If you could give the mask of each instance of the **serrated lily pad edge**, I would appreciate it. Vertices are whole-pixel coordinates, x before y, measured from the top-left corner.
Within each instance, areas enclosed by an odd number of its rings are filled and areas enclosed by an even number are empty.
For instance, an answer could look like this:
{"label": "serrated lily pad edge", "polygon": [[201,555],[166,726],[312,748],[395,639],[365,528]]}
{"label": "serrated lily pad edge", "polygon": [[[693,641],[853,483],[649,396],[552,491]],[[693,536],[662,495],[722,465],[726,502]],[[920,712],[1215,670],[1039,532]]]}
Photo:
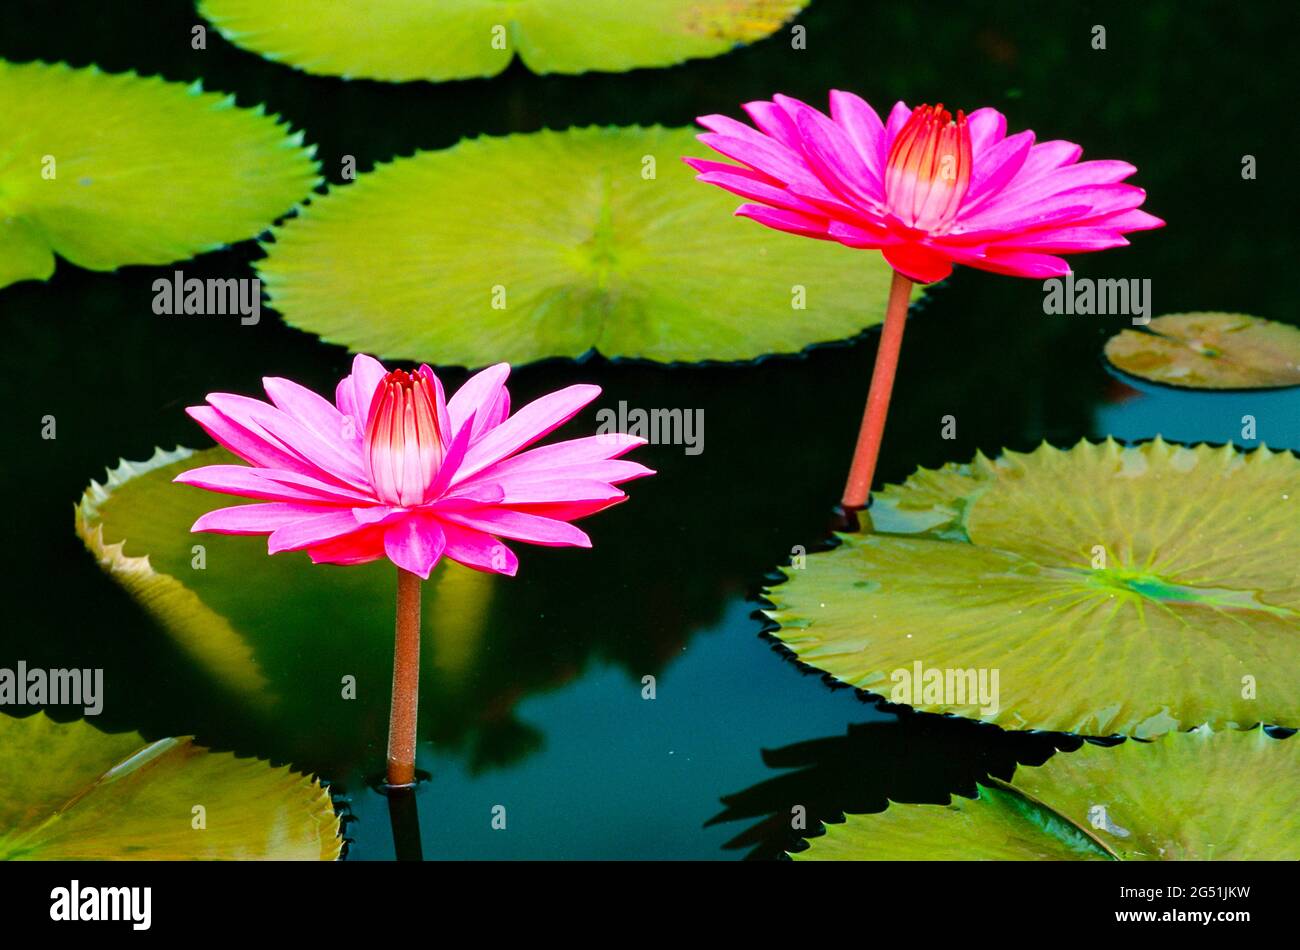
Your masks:
{"label": "serrated lily pad edge", "polygon": [[[274,703],[267,678],[262,673],[250,647],[225,617],[208,607],[197,594],[173,576],[154,569],[148,555],[130,556],[123,551],[129,539],[106,542],[99,507],[110,498],[114,490],[141,476],[194,456],[195,450],[179,447],[169,451],[157,447],[151,458],[139,463],[121,459],[116,467],[107,470],[103,484],[92,479],[80,502],[74,506],[75,530],[102,570],[115,580],[185,649],[216,675],[223,684],[263,708]],[[219,650],[207,649],[206,637],[233,651],[238,660],[232,662]],[[181,632],[197,621],[203,633],[186,637]]]}
{"label": "serrated lily pad edge", "polygon": [[[198,742],[194,736],[167,737],[151,741],[136,733],[127,733],[140,741],[139,747],[129,755],[109,767],[94,784],[110,779],[124,769],[137,767],[160,755],[191,747],[211,756],[227,758],[235,762],[250,764],[264,764],[284,782],[286,788],[295,787],[307,792],[304,803],[317,829],[322,850],[318,860],[335,861],[340,859],[345,841],[341,833],[341,821],[328,787],[313,775],[295,770],[289,765],[275,766],[268,760],[256,756],[217,751]],[[125,733],[107,733],[85,720],[75,720],[71,723],[59,722],[42,710],[34,715],[45,720],[46,725],[58,728],[79,723],[106,736],[120,736]],[[82,797],[78,794],[38,824],[27,830],[26,835],[36,835],[39,830],[58,818],[60,813]]]}
{"label": "serrated lily pad edge", "polygon": [[[261,255],[251,265],[263,289],[265,309],[276,313],[285,325],[329,345],[343,347],[350,355],[360,352],[347,341],[303,327],[278,306],[277,295],[278,275],[265,272],[264,266],[272,256],[280,235],[292,226],[295,220],[308,220],[315,204],[324,199],[351,199],[351,192],[376,174],[387,174],[396,166],[428,156],[452,152],[468,146],[545,135],[563,135],[574,132],[620,132],[665,133],[679,132],[692,127],[665,125],[661,123],[625,125],[591,123],[558,129],[546,127],[531,131],[517,131],[500,134],[482,133],[464,136],[444,148],[419,148],[378,161],[350,182],[324,182],[314,192],[256,237]],[[513,365],[534,366],[560,361],[581,365],[594,358],[618,365],[663,367],[667,369],[751,366],[764,365],[767,361],[790,358],[806,359],[820,349],[855,346],[883,328],[884,309],[877,314],[864,312],[860,328],[850,335],[811,341],[796,350],[778,350],[747,357],[661,360],[644,356],[606,354],[595,344],[579,355],[550,354]],[[910,320],[923,311],[934,291],[950,282],[946,279],[929,285],[912,284],[907,315]],[[488,364],[470,365],[426,360],[439,368],[482,369]],[[379,352],[368,354],[380,359],[402,362],[419,362],[411,357]],[[749,226],[750,222],[736,222],[741,226]]]}
{"label": "serrated lily pad edge", "polygon": [[[1172,716],[1166,705],[1128,732],[1113,732],[1103,736],[1062,729],[1051,729],[1027,725],[1028,721],[1014,710],[1000,708],[995,715],[981,714],[978,705],[957,708],[951,705],[901,704],[890,701],[887,695],[873,691],[872,686],[889,681],[886,671],[863,686],[846,680],[801,658],[777,633],[784,628],[776,615],[784,610],[771,595],[795,577],[786,566],[776,566],[783,579],[763,586],[759,592],[765,624],[761,632],[782,656],[803,672],[817,674],[832,688],[852,688],[860,699],[887,711],[891,708],[910,709],[920,714],[970,719],[1008,731],[1067,735],[1085,738],[1117,738],[1152,740],[1172,732],[1193,731],[1200,728],[1246,732],[1258,728],[1300,729],[1300,723],[1272,723],[1257,719],[1246,723],[1222,718],[1187,724]],[[1202,446],[1223,455],[1259,456],[1265,460],[1281,455],[1300,460],[1300,452],[1289,450],[1270,450],[1264,443],[1246,450],[1229,443],[1183,443],[1163,439],[1160,435],[1147,439],[1125,441],[1109,436],[1096,441],[1084,437],[1065,450],[1046,442],[1027,452],[1006,449],[991,458],[978,449],[970,462],[948,462],[934,468],[917,467],[903,482],[886,484],[880,492],[872,492],[872,508],[879,501],[897,497],[908,480],[922,473],[938,474],[949,473],[971,477],[974,488],[1004,462],[1030,456],[1043,448],[1056,452],[1067,452],[1084,443],[1094,447],[1116,446],[1123,450],[1149,446],[1194,449]],[[948,532],[961,531],[963,538],[947,539],[948,543],[971,543],[964,539],[965,504],[949,519],[931,526]],[[832,531],[833,544],[824,549],[810,552],[809,557],[832,552],[858,532]],[[884,531],[879,534],[904,537],[925,533],[919,528],[913,531]],[[859,514],[866,525],[870,525],[870,507]],[[1141,727],[1149,722],[1159,731],[1144,731]],[[961,500],[968,503],[974,492]],[[865,528],[863,533],[877,533]]]}
{"label": "serrated lily pad edge", "polygon": [[[951,791],[943,803],[921,802],[907,802],[887,797],[885,809],[878,812],[858,813],[846,813],[844,822],[819,822],[823,836],[802,839],[808,847],[800,851],[785,851],[785,856],[794,861],[809,861],[807,854],[818,838],[840,833],[852,819],[860,820],[884,814],[895,806],[940,809],[950,807],[955,796],[973,802],[979,799],[980,788],[991,788],[1016,795],[1025,801],[1049,811],[1064,824],[1073,828],[1095,844],[1114,861],[1123,860],[1088,828],[1080,826],[1078,822],[1061,813],[1051,804],[1026,792],[1015,784],[1015,774],[1008,782],[991,775],[986,775],[984,779],[976,781],[976,795],[970,796]],[[1184,735],[1192,735],[1204,740],[1219,732],[1206,723],[1180,733]],[[1058,750],[1044,762],[1036,766],[1018,763],[1016,773],[1023,769],[1043,769],[1058,756],[1070,756],[1078,753]],[[1265,726],[1258,724],[1240,732],[1257,732],[1260,743],[1285,741],[1269,735]],[[1152,744],[1163,740],[1173,733],[1166,733],[1150,741],[1126,736],[1124,743]]]}
{"label": "serrated lily pad edge", "polygon": [[[534,76],[579,76],[591,73],[602,75],[620,75],[644,69],[668,69],[693,61],[715,59],[770,39],[795,20],[807,9],[813,0],[802,0],[770,31],[752,39],[733,38],[731,44],[714,52],[683,55],[668,61],[655,61],[627,66],[621,69],[604,69],[595,67],[537,70],[520,47],[513,42],[516,24],[512,19],[510,26],[512,41],[508,57],[503,57],[500,67],[491,72],[477,72],[453,74],[441,78],[421,76],[396,79],[329,71],[323,72],[309,70],[306,65],[290,61],[283,51],[262,51],[240,41],[245,37],[256,35],[251,31],[239,31],[210,13],[204,0],[199,0],[194,11],[226,41],[240,50],[275,64],[284,66],[308,76],[338,79],[345,82],[382,82],[396,85],[419,82],[436,84],[477,80],[491,80],[501,75],[518,60]],[[437,23],[430,25],[431,34]]]}
{"label": "serrated lily pad edge", "polygon": [[225,250],[238,243],[256,240],[281,221],[299,213],[326,182],[317,156],[318,144],[305,142],[306,127],[294,131],[292,121],[279,113],[269,111],[266,102],[244,107],[238,104],[235,93],[204,89],[202,77],[189,82],[169,79],[158,73],[143,74],[133,69],[114,71],[102,68],[93,62],[82,68],[61,60],[50,61],[39,57],[26,60],[1,60],[11,66],[37,65],[67,73],[85,73],[113,78],[126,77],[142,82],[184,87],[189,96],[196,98],[203,95],[224,96],[210,105],[214,109],[238,109],[272,120],[276,129],[284,130],[280,147],[299,151],[312,167],[314,175],[308,184],[306,194],[266,223],[261,231],[236,240],[196,244],[194,252],[188,257],[124,262],[108,268],[92,266],[74,261],[56,249],[43,231],[37,231],[41,238],[44,252],[49,255],[50,267],[43,275],[23,278],[47,283],[57,271],[57,262],[61,260],[74,267],[98,273],[113,273],[125,267],[138,266],[165,266],[191,260],[201,255]]}

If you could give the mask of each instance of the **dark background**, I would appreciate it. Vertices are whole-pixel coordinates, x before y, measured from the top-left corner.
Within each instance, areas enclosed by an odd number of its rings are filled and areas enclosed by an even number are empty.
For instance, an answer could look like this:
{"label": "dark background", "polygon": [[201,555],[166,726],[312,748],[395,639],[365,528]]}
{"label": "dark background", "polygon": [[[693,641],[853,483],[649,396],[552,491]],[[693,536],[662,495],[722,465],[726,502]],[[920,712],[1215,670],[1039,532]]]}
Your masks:
{"label": "dark background", "polygon": [[[813,549],[824,537],[851,450],[877,337],[870,332],[851,342],[746,365],[668,368],[645,363],[548,361],[515,372],[515,402],[581,379],[604,386],[601,404],[703,408],[706,451],[693,458],[668,445],[637,455],[661,474],[634,486],[632,502],[587,523],[595,549],[562,569],[527,551],[496,622],[536,636],[477,672],[494,707],[461,709],[475,734],[426,742],[420,764],[436,776],[419,793],[425,857],[712,857],[775,854],[797,842],[784,816],[803,803],[814,818],[881,808],[885,797],[940,801],[990,769],[1006,776],[1016,756],[1041,761],[1053,742],[935,716],[896,715],[800,670],[761,638],[753,594],[796,544]],[[1297,323],[1292,278],[1296,253],[1295,6],[1281,3],[957,3],[814,0],[797,21],[807,27],[807,50],[791,50],[786,30],[749,48],[668,69],[568,77],[531,75],[518,61],[494,80],[397,84],[312,77],[234,48],[209,28],[207,50],[190,49],[191,27],[201,21],[188,2],[7,2],[0,56],[150,73],[235,94],[242,107],[264,103],[315,142],[325,177],[336,186],[343,155],[356,155],[359,169],[468,136],[596,124],[687,124],[704,112],[738,113],[738,103],[783,92],[823,106],[828,88],[854,90],[884,111],[895,99],[1004,110],[1010,126],[1083,143],[1086,157],[1131,160],[1165,230],[1134,236],[1132,247],[1072,259],[1078,275],[1152,279],[1156,313],[1228,309]],[[120,458],[146,459],[156,446],[208,444],[182,411],[214,390],[257,394],[262,376],[282,374],[329,393],[349,363],[347,352],[286,327],[266,308],[259,326],[154,316],[151,283],[171,267],[92,273],[60,262],[54,278],[0,289],[5,602],[0,665],[105,667],[109,702],[96,725],[154,736],[197,734],[202,741],[321,772],[353,819],[347,826],[353,858],[393,855],[384,802],[366,783],[382,766],[382,733],[368,748],[323,755],[321,737],[272,738],[219,691],[94,563],[73,533],[72,508],[87,483]],[[1229,404],[1125,387],[1102,367],[1099,349],[1127,318],[1044,316],[1040,284],[961,269],[913,312],[878,477],[897,482],[917,466],[1104,435],[1226,441],[1237,435]],[[250,241],[185,264],[186,276],[248,276],[259,249]],[[525,816],[517,830],[492,837],[487,808],[508,796]],[[1271,401],[1261,421],[1288,427],[1296,449],[1294,395]],[[653,720],[638,695],[645,673],[660,679]],[[651,600],[657,609],[619,624],[605,621]],[[563,601],[561,630],[534,608]],[[958,439],[941,440],[939,418],[957,415]],[[39,438],[44,414],[57,416],[58,440]],[[1242,155],[1257,157],[1258,180],[1241,179]],[[1093,24],[1106,26],[1107,49],[1091,49]]]}

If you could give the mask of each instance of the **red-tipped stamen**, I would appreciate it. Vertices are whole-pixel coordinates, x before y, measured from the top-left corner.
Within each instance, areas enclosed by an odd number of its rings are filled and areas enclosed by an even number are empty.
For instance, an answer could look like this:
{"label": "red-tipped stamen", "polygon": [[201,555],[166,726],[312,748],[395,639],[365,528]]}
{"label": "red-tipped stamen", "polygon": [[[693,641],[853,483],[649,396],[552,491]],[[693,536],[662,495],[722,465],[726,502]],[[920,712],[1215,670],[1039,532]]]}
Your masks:
{"label": "red-tipped stamen", "polygon": [[379,498],[388,504],[402,506],[419,505],[426,500],[425,494],[441,465],[445,452],[432,376],[425,369],[412,373],[396,370],[387,374],[381,382],[372,401],[365,434],[365,460],[372,483]]}
{"label": "red-tipped stamen", "polygon": [[956,119],[941,104],[934,106],[922,105],[915,109],[891,146],[886,166],[885,181],[886,202],[889,212],[906,226],[933,233],[941,233],[953,223],[969,186],[971,166],[971,139],[966,116],[959,109]]}

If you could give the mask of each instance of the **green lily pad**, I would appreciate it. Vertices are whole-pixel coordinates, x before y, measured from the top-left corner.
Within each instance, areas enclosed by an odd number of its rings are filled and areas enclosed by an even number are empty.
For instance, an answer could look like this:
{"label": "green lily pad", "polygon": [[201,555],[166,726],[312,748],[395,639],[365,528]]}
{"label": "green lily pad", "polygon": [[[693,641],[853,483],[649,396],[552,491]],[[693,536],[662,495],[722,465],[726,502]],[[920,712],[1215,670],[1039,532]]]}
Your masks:
{"label": "green lily pad", "polygon": [[1298,860],[1300,852],[1300,741],[1270,738],[1263,730],[1215,733],[1203,727],[1188,733],[1170,733],[1152,743],[1128,741],[1110,749],[1087,743],[1075,753],[1058,753],[1040,767],[1020,766],[1010,784],[993,779],[979,786],[976,799],[952,798],[950,805],[893,804],[878,814],[848,816],[843,824],[827,824],[825,836],[811,840],[809,850],[791,856],[800,860]]}
{"label": "green lily pad", "polygon": [[[103,569],[135,598],[196,664],[232,693],[241,710],[263,718],[265,730],[285,734],[297,759],[333,765],[359,746],[382,745],[385,727],[357,709],[387,708],[391,673],[395,571],[387,561],[347,567],[313,565],[304,553],[268,556],[265,538],[190,533],[198,516],[233,500],[171,481],[181,471],[205,465],[238,463],[236,458],[221,448],[194,450],[158,451],[147,463],[122,462],[102,484],[92,482],[76,509],[76,531]],[[423,586],[424,648],[431,655],[425,677],[455,678],[478,651],[495,578],[445,561]],[[442,681],[436,696],[427,692],[420,712],[433,712],[455,692]],[[350,698],[358,694],[368,699],[363,705]]]}
{"label": "green lily pad", "polygon": [[635,68],[669,66],[689,59],[715,56],[770,35],[807,5],[810,0],[626,0],[594,3],[589,0],[530,0],[521,3],[498,0],[371,0],[362,7],[343,0],[202,0],[198,9],[229,41],[271,59],[317,74],[396,81],[457,79],[493,76],[503,71],[517,55],[532,72],[574,74],[593,70],[619,72]]}
{"label": "green lily pad", "polygon": [[1198,725],[1243,728],[1259,723],[1300,726],[1300,461],[1288,453],[1176,446],[1157,440],[1137,447],[1082,442],[1066,452],[1049,446],[919,473],[879,494],[870,511],[878,533],[842,535],[840,547],[808,556],[805,570],[787,570],[788,581],[769,592],[778,637],[800,660],[856,687],[925,711],[952,713],[1017,729],[1148,736]]}
{"label": "green lily pad", "polygon": [[255,236],[306,196],[321,180],[309,146],[261,109],[236,108],[232,96],[203,92],[199,85],[41,63],[0,63],[0,287],[25,279],[47,280],[54,272],[56,254],[81,267],[103,271],[130,264],[165,264]]}
{"label": "green lily pad", "polygon": [[1202,389],[1239,389],[1300,386],[1300,328],[1244,314],[1199,312],[1163,316],[1151,320],[1145,331],[1125,330],[1106,341],[1105,356],[1117,369],[1144,379],[1172,386]]}
{"label": "green lily pad", "polygon": [[260,760],[213,752],[194,744],[192,738],[169,738],[150,743],[136,733],[107,735],[83,721],[59,723],[41,714],[22,719],[0,715],[0,775],[4,775],[0,802],[0,860],[250,860],[335,860],[340,852],[339,822],[327,791],[313,779]]}
{"label": "green lily pad", "polygon": [[470,366],[599,353],[660,361],[743,360],[770,353],[796,352],[811,344],[848,337],[882,319],[892,272],[879,255],[783,233],[733,218],[734,197],[699,186],[679,156],[704,154],[691,129],[587,128],[469,140],[449,149],[398,160],[333,191],[276,231],[258,268],[272,302],[290,324],[332,342],[385,357]]}

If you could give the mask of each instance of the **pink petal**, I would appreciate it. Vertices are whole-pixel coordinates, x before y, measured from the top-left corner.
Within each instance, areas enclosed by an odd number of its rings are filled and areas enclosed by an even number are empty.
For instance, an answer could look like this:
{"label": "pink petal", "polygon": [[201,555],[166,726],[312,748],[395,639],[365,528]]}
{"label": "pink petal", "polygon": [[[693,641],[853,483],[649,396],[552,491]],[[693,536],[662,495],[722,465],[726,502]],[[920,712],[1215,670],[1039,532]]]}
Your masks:
{"label": "pink petal", "polygon": [[1050,140],[1035,144],[1031,149],[1020,171],[1011,184],[1014,187],[1033,181],[1052,170],[1068,166],[1078,161],[1082,153],[1082,146],[1063,140]]}
{"label": "pink petal", "polygon": [[299,549],[321,544],[357,530],[358,525],[350,509],[343,508],[330,508],[298,521],[283,525],[275,530],[268,538],[268,552],[272,554]]}
{"label": "pink petal", "polygon": [[905,125],[910,117],[913,110],[900,100],[895,103],[890,112],[885,124],[885,147],[886,157],[894,140]]}
{"label": "pink petal", "polygon": [[590,539],[583,531],[562,521],[502,508],[486,507],[469,511],[455,511],[438,515],[442,520],[497,536],[515,539],[545,546],[568,546],[591,547]]}
{"label": "pink petal", "polygon": [[[503,460],[492,467],[491,474],[495,477],[506,473],[539,470],[547,470],[563,466],[580,465],[612,459],[624,455],[633,448],[649,444],[645,438],[618,433],[617,439],[610,433],[557,442],[527,450]],[[488,470],[484,470],[484,476],[489,474]]]}
{"label": "pink petal", "polygon": [[336,390],[336,403],[341,413],[352,416],[356,421],[359,429],[363,429],[368,419],[371,403],[387,370],[379,361],[365,354],[359,354],[354,357],[351,374],[342,380]]}
{"label": "pink petal", "polygon": [[341,433],[333,439],[320,435],[302,423],[273,406],[252,398],[222,393],[209,394],[208,400],[219,412],[241,425],[253,424],[271,435],[303,461],[313,465],[329,475],[358,487],[370,487],[354,443],[343,441]]}
{"label": "pink petal", "polygon": [[842,129],[863,162],[868,174],[876,183],[878,191],[883,181],[884,166],[887,156],[885,128],[877,113],[865,100],[851,93],[833,89],[830,94],[831,116]]}
{"label": "pink petal", "polygon": [[875,228],[869,228],[837,222],[832,222],[827,230],[828,235],[835,240],[849,247],[868,249],[878,249],[890,244],[898,243],[898,239],[885,229]]}
{"label": "pink petal", "polygon": [[470,438],[476,438],[484,432],[497,426],[509,415],[509,394],[505,384],[510,372],[510,364],[499,363],[479,372],[465,382],[447,404],[452,431],[459,431],[467,419],[474,417],[474,424]]}
{"label": "pink petal", "polygon": [[770,184],[762,174],[739,166],[722,166],[718,163],[711,163],[727,169],[727,171],[707,171],[697,175],[697,180],[720,187],[743,198],[780,208],[814,215],[818,214],[818,208],[780,185]]}
{"label": "pink petal", "polygon": [[986,107],[974,111],[967,116],[968,128],[971,136],[972,160],[978,165],[986,151],[1000,143],[1004,139],[1006,128],[1006,117],[996,109]]}
{"label": "pink petal", "polygon": [[952,268],[950,259],[942,254],[927,249],[913,243],[906,243],[884,248],[882,252],[890,266],[912,280],[923,283],[929,283],[944,279],[950,275]]}
{"label": "pink petal", "polygon": [[1129,241],[1112,228],[1082,227],[1048,229],[1015,236],[1003,242],[996,242],[990,245],[990,249],[1032,249],[1036,251],[1059,253],[1094,251],[1128,245]]}
{"label": "pink petal", "polygon": [[268,534],[283,526],[329,510],[325,507],[290,503],[274,502],[270,503],[248,504],[216,509],[198,517],[190,531],[238,535]]}
{"label": "pink petal", "polygon": [[802,154],[793,152],[773,139],[754,133],[754,139],[714,134],[703,134],[697,137],[703,143],[720,153],[780,181],[788,183],[805,183],[811,190],[821,186],[820,182],[807,167]]}
{"label": "pink petal", "polygon": [[309,464],[255,424],[241,425],[210,406],[196,406],[185,410],[217,443],[250,464],[267,467],[292,470],[307,474],[325,475],[317,466]]}
{"label": "pink petal", "polygon": [[539,440],[571,419],[584,407],[600,394],[600,386],[578,384],[549,394],[531,402],[499,425],[486,433],[480,440],[470,446],[458,471],[456,480],[461,481],[502,459]]}
{"label": "pink petal", "polygon": [[426,499],[434,499],[443,494],[455,480],[464,462],[470,445],[471,435],[475,426],[475,416],[471,414],[452,440],[443,459],[442,464],[425,493]]}
{"label": "pink petal", "polygon": [[398,506],[382,505],[371,505],[367,506],[352,507],[351,511],[358,525],[363,526],[369,526],[385,524],[407,516],[411,513],[412,509]]}
{"label": "pink petal", "polygon": [[504,486],[507,494],[512,488],[566,479],[603,482],[609,484],[615,484],[654,474],[653,471],[638,463],[624,460],[604,460],[579,464],[541,467],[510,472],[493,471],[490,477],[486,472],[463,484],[467,485],[489,480]]}
{"label": "pink petal", "polygon": [[737,216],[749,218],[774,229],[796,234],[823,239],[827,238],[828,220],[821,218],[816,218],[795,212],[771,208],[755,204],[743,204],[734,212]]}
{"label": "pink petal", "polygon": [[384,549],[387,557],[399,567],[426,579],[441,556],[446,544],[444,532],[437,522],[428,517],[412,516],[389,525],[384,532]]}
{"label": "pink petal", "polygon": [[801,141],[797,130],[786,111],[775,102],[765,101],[755,101],[742,104],[741,108],[747,113],[759,130],[796,152],[801,150]]}
{"label": "pink petal", "polygon": [[444,521],[442,527],[446,541],[444,555],[466,566],[477,570],[514,576],[518,568],[518,558],[508,547],[491,535]]}
{"label": "pink petal", "polygon": [[1070,269],[1068,263],[1062,258],[1045,254],[1022,251],[990,251],[986,258],[961,262],[978,269],[1007,275],[1036,278],[1046,278],[1064,276]]}
{"label": "pink petal", "polygon": [[1088,222],[1093,226],[1101,226],[1118,231],[1124,232],[1154,229],[1165,226],[1165,221],[1153,215],[1138,209],[1125,210]]}
{"label": "pink petal", "polygon": [[871,174],[865,163],[843,131],[831,120],[810,107],[804,106],[795,113],[795,122],[804,141],[804,150],[810,164],[818,176],[831,190],[857,202],[881,204],[884,197],[880,178]]}
{"label": "pink petal", "polygon": [[1034,132],[1023,131],[1001,141],[988,150],[983,156],[974,158],[969,186],[963,202],[963,208],[976,205],[983,196],[997,194],[1020,172],[1034,143]]}
{"label": "pink petal", "polygon": [[1145,200],[1145,191],[1132,185],[1115,183],[1083,186],[1048,196],[1040,200],[1024,203],[1011,199],[1004,202],[997,197],[971,216],[961,215],[961,228],[972,231],[991,229],[1007,231],[1020,230],[1044,224],[1049,217],[1069,208],[1083,209],[1075,212],[1075,220],[1082,224],[1087,218],[1135,208]]}
{"label": "pink petal", "polygon": [[621,496],[602,500],[572,501],[534,504],[516,506],[515,510],[561,521],[570,521],[582,518],[622,503],[627,500],[627,496]]}
{"label": "pink petal", "polygon": [[354,565],[372,562],[385,556],[383,538],[383,530],[379,528],[365,528],[307,548],[307,552],[313,563],[321,564]]}
{"label": "pink petal", "polygon": [[367,495],[290,471],[225,464],[218,464],[191,469],[181,473],[172,480],[176,483],[190,485],[212,491],[246,497],[293,502],[354,504],[371,500]]}
{"label": "pink petal", "polygon": [[449,445],[455,433],[452,423],[443,385],[441,381],[436,375],[428,364],[422,364],[416,372],[427,379],[431,384],[434,394],[434,412],[436,416],[438,428],[444,446]]}
{"label": "pink petal", "polygon": [[497,482],[481,482],[476,479],[454,488],[435,502],[432,507],[434,512],[456,510],[500,504],[505,497],[505,489]]}
{"label": "pink petal", "polygon": [[1022,184],[1019,176],[995,200],[1000,204],[1004,202],[1036,202],[1057,194],[1090,185],[1109,184],[1121,181],[1135,173],[1137,169],[1127,162],[1106,160],[1100,160],[1080,163],[1046,173]]}
{"label": "pink petal", "polygon": [[326,440],[351,439],[355,432],[355,426],[346,424],[344,415],[330,402],[316,393],[291,380],[275,377],[263,378],[263,384],[268,396],[276,407],[297,420]]}
{"label": "pink petal", "polygon": [[536,504],[578,501],[606,501],[625,498],[625,493],[606,482],[593,479],[555,478],[556,479],[527,482],[512,481],[503,485],[504,495],[499,504],[507,505]]}

